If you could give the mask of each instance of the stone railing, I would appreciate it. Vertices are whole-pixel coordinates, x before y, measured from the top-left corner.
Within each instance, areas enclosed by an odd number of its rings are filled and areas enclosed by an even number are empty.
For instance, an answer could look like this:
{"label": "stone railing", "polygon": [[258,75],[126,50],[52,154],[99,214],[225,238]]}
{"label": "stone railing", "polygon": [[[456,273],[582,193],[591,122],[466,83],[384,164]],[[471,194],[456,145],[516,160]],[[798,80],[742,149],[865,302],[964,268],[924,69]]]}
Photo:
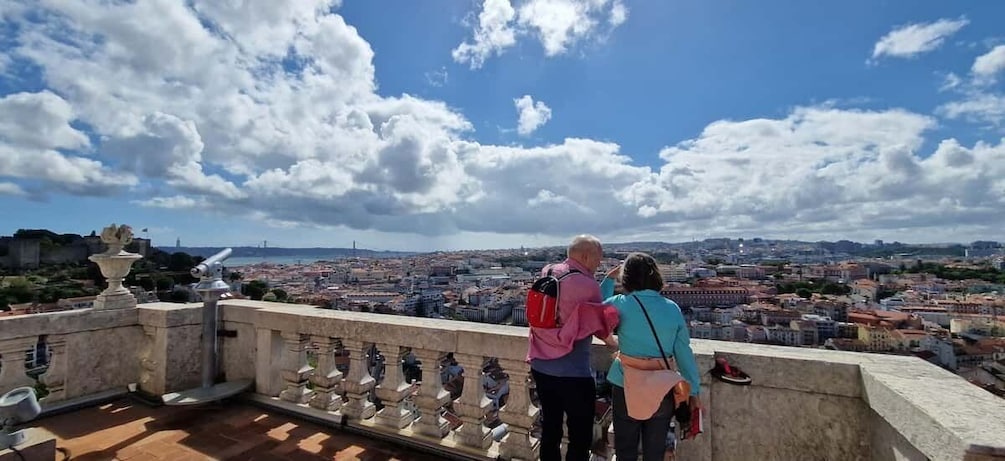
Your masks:
{"label": "stone railing", "polygon": [[143,331],[138,324],[138,309],[110,310],[85,310],[0,317],[0,394],[21,386],[34,386],[41,397],[42,410],[52,410],[77,403],[126,392],[128,383],[135,383],[140,364],[136,352],[143,343]]}
{"label": "stone railing", "polygon": [[[303,411],[309,416],[328,419],[442,452],[476,458],[537,459],[531,431],[539,410],[531,402],[529,388],[529,366],[525,361],[526,331],[481,324],[317,309],[308,307],[245,301],[222,301],[222,327],[237,335],[223,340],[222,367],[228,379],[254,379],[260,401]],[[485,391],[483,369],[488,365],[505,373],[509,391],[502,407],[497,409]],[[455,382],[463,390],[455,400],[442,381],[443,365],[464,369]],[[421,379],[408,382],[402,364],[409,354],[421,362]],[[374,363],[374,352],[383,358],[382,367]],[[337,368],[339,358],[348,365],[347,370]]]}
{"label": "stone railing", "polygon": [[[535,421],[539,412],[531,400],[529,368],[525,362],[526,328],[317,309],[309,306],[228,300],[221,302],[220,369],[225,380],[254,379],[256,388],[247,396],[259,404],[438,452],[445,456],[471,458],[536,459]],[[755,379],[752,386],[736,386],[716,381],[704,373],[702,395],[707,411],[706,434],[680,444],[681,459],[708,460],[746,459],[979,460],[1005,459],[1005,402],[948,372],[915,358],[694,340],[700,370],[708,370],[719,355],[748,372]],[[201,306],[158,303],[131,309],[104,311],[87,310],[0,319],[0,391],[30,382],[23,378],[26,352],[41,339],[52,353],[49,368],[40,378],[51,393],[43,400],[44,407],[105,392],[123,392],[126,384],[136,382],[142,390],[157,395],[199,386]],[[487,364],[508,376],[508,394],[497,409],[482,372]],[[610,353],[600,344],[594,349],[594,366],[601,371],[609,365]],[[444,384],[443,364],[464,368],[462,377]],[[422,365],[404,367],[414,357]]]}

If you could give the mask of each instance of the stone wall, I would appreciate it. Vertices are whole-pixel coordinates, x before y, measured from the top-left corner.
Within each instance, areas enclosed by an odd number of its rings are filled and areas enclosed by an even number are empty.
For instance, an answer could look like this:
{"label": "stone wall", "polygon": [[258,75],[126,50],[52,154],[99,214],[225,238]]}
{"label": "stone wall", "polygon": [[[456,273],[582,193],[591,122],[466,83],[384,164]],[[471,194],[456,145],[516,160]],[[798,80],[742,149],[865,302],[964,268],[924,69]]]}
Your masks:
{"label": "stone wall", "polygon": [[87,256],[89,256],[88,248],[82,244],[75,244],[51,248],[40,252],[39,262],[42,264],[52,264],[79,263],[87,261]]}
{"label": "stone wall", "polygon": [[[978,461],[1005,460],[1005,402],[952,374],[917,358],[696,340],[692,344],[702,373],[702,398],[707,409],[706,433],[680,445],[680,458],[691,460],[959,460]],[[0,374],[0,393],[25,382],[23,374],[9,372],[23,365],[24,352],[41,338],[55,348],[52,362],[43,379],[64,400],[120,389],[135,381],[153,395],[197,387],[200,376],[201,304],[152,303],[129,309],[105,311],[85,310],[0,318],[0,348],[7,371]],[[255,378],[257,395],[269,402],[282,393],[296,397],[304,342],[340,338],[352,343],[355,364],[362,345],[374,341],[387,356],[406,346],[429,357],[452,351],[473,366],[483,357],[497,357],[504,368],[525,376],[526,328],[318,309],[306,306],[237,300],[221,301],[221,328],[237,334],[220,338],[220,366],[228,381]],[[753,376],[752,386],[737,386],[713,380],[707,373],[719,356]],[[417,437],[405,429],[393,429],[387,433],[420,443],[449,447],[450,441]],[[598,370],[609,366],[611,353],[596,340],[593,361]],[[455,402],[472,422],[482,403],[478,398]],[[365,382],[350,373],[343,384],[361,393]],[[359,426],[385,432],[381,422],[361,421]],[[514,414],[504,407],[505,416],[526,425],[526,415]],[[391,388],[377,389],[389,399]],[[480,436],[470,431],[463,437]]]}
{"label": "stone wall", "polygon": [[40,378],[50,392],[43,402],[44,406],[113,390],[125,391],[127,384],[137,382],[139,375],[138,353],[143,343],[143,331],[138,322],[137,309],[100,311],[85,310],[35,314],[0,318],[0,348],[3,352],[3,369],[0,375],[0,394],[15,387],[35,384],[35,379],[25,376],[23,369],[26,352],[41,341],[47,344],[52,355],[47,371]]}
{"label": "stone wall", "polygon": [[[691,341],[702,373],[702,397],[707,410],[705,434],[680,445],[681,460],[724,460],[745,459],[774,460],[810,459],[819,460],[975,460],[1005,459],[1005,402],[948,372],[916,358],[702,340]],[[526,353],[527,328],[347,312],[238,300],[222,301],[224,325],[238,330],[238,337],[224,340],[225,368],[236,376],[249,377],[250,338],[241,338],[256,328],[258,366],[271,370],[255,369],[260,393],[276,395],[282,387],[278,357],[284,352],[277,333],[292,331],[308,335],[341,337],[499,358],[503,360],[522,361]],[[737,386],[714,380],[708,374],[716,357],[722,357],[752,375],[754,382],[749,386]],[[610,352],[598,341],[594,341],[593,366],[602,370],[610,365]]]}

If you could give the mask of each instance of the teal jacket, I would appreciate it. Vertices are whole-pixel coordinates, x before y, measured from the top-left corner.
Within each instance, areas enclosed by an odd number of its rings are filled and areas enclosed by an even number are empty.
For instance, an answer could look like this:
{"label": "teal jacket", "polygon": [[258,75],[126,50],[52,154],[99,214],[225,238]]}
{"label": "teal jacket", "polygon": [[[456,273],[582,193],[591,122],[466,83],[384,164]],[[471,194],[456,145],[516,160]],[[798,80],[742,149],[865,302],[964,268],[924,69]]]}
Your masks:
{"label": "teal jacket", "polygon": [[[601,284],[601,292],[606,304],[613,305],[619,312],[620,322],[616,331],[621,352],[630,356],[643,358],[660,357],[660,352],[651,329],[641,308],[632,295],[636,296],[644,304],[666,353],[674,358],[679,371],[683,377],[691,385],[691,395],[698,395],[700,390],[700,379],[694,355],[690,345],[690,338],[686,322],[678,305],[654,290],[641,290],[630,294],[614,295],[615,281],[606,277]],[[607,375],[608,381],[615,385],[623,387],[623,370],[619,360],[614,360]]]}

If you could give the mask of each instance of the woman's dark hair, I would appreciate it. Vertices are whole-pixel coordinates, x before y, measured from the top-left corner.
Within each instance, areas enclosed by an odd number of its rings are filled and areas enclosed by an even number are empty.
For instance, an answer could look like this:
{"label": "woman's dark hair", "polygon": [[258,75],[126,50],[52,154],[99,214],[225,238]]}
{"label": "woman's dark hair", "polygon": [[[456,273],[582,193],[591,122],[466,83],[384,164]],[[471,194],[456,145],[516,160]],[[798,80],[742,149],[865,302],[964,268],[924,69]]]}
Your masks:
{"label": "woman's dark hair", "polygon": [[635,252],[630,254],[624,261],[621,273],[621,283],[625,292],[631,292],[643,290],[653,290],[658,291],[662,289],[664,285],[663,279],[656,262],[650,255],[643,253]]}

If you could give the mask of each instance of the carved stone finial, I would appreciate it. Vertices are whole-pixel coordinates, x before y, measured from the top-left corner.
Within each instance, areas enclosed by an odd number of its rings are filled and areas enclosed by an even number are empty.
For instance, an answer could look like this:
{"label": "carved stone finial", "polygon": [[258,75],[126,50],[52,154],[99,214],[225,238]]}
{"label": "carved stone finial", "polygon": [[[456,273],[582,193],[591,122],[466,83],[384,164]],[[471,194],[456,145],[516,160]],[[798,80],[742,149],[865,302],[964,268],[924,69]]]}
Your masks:
{"label": "carved stone finial", "polygon": [[116,247],[120,248],[130,244],[133,240],[133,234],[130,226],[126,225],[116,226],[114,223],[103,229],[101,233],[101,241],[112,247]]}
{"label": "carved stone finial", "polygon": [[130,225],[124,225],[118,226],[113,224],[101,230],[100,239],[109,247],[104,253],[92,255],[88,259],[98,264],[101,272],[108,281],[108,287],[95,299],[95,309],[110,309],[135,307],[137,303],[135,297],[121,284],[130,271],[132,265],[136,260],[141,259],[141,255],[127,252],[123,248],[134,240]]}

